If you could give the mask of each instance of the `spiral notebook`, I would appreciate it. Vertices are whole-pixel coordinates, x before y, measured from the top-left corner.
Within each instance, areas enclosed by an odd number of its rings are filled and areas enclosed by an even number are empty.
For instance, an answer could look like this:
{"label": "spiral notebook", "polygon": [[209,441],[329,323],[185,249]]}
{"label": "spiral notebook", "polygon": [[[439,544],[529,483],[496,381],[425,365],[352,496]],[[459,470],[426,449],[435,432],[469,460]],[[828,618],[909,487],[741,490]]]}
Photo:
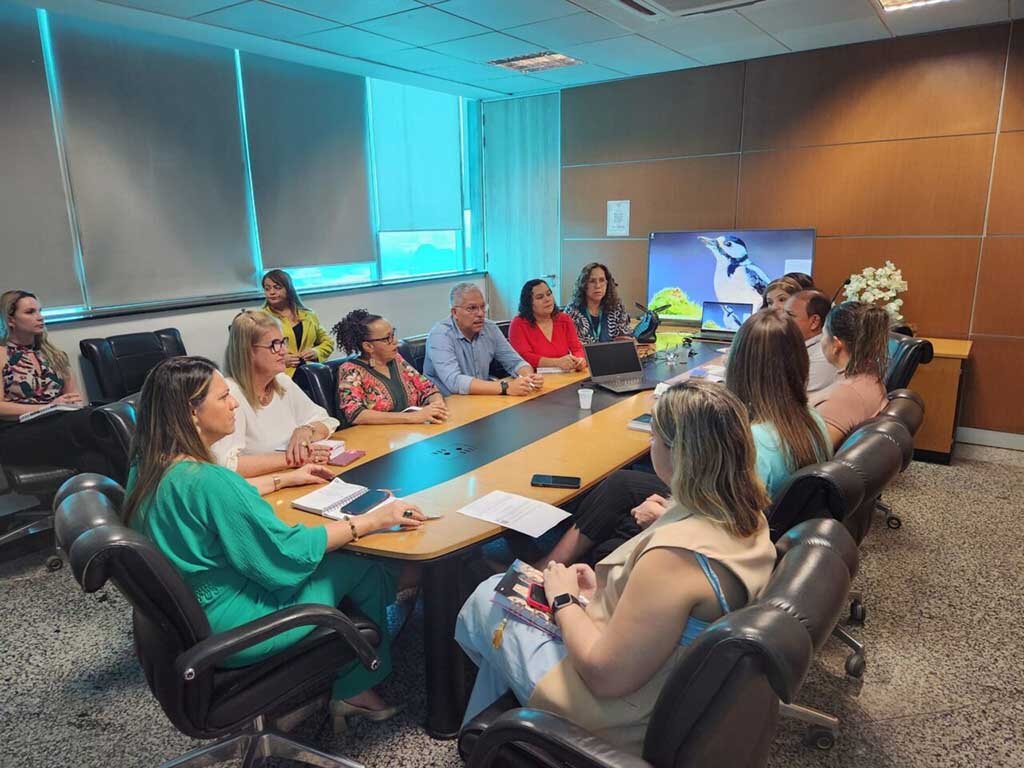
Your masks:
{"label": "spiral notebook", "polygon": [[328,484],[291,502],[293,508],[338,520],[344,515],[358,515],[368,511],[387,499],[389,493],[379,490],[371,490],[363,486],[347,483],[339,478],[336,478]]}

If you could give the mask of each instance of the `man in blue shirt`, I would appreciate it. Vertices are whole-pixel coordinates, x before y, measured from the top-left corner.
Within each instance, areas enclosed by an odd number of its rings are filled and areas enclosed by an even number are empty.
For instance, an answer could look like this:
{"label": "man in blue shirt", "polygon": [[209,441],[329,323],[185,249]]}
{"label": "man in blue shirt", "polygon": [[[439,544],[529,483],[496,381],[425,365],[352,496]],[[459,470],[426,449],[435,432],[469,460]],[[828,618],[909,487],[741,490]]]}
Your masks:
{"label": "man in blue shirt", "polygon": [[[428,334],[424,364],[424,374],[434,382],[445,396],[453,394],[480,394],[525,396],[537,391],[543,387],[543,378],[516,353],[495,323],[485,318],[486,306],[482,292],[475,284],[464,282],[453,286],[450,293],[451,316],[435,325]],[[499,380],[490,380],[489,369],[494,359],[513,377]]]}

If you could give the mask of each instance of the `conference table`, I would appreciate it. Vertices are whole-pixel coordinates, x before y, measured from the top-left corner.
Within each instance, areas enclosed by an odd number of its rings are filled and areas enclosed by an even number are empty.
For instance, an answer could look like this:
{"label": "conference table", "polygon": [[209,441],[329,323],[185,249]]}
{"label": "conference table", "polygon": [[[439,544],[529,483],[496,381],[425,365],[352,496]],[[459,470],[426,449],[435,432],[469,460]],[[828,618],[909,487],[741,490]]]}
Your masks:
{"label": "conference table", "polygon": [[[435,738],[456,737],[467,700],[466,659],[454,639],[455,618],[466,596],[460,590],[463,563],[483,544],[504,534],[504,527],[457,513],[459,509],[490,492],[502,490],[560,506],[588,490],[612,472],[643,457],[649,449],[649,434],[626,428],[631,418],[649,411],[653,398],[651,390],[621,395],[596,387],[591,410],[580,410],[577,390],[588,381],[588,373],[546,375],[544,389],[528,397],[454,396],[448,398],[449,420],[439,425],[354,426],[334,435],[349,447],[366,451],[366,456],[337,472],[348,482],[389,491],[443,517],[410,531],[387,531],[365,536],[345,547],[347,552],[422,565],[421,587],[424,604],[424,648],[427,712],[426,731]],[[670,361],[662,351],[644,360],[644,378],[653,381],[685,378],[688,372],[721,356],[720,343],[693,343],[694,356]],[[311,488],[285,488],[266,497],[280,519],[289,524],[322,525],[324,518],[292,508],[290,503]],[[580,476],[580,489],[535,488],[529,485],[533,474]]]}

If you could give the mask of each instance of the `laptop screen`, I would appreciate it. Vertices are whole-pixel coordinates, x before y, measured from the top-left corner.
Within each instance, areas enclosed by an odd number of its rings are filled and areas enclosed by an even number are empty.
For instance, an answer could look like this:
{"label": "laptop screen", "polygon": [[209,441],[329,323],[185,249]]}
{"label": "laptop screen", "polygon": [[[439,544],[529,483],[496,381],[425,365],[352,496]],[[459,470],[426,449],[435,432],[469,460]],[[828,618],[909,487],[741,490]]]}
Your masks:
{"label": "laptop screen", "polygon": [[722,331],[733,332],[738,331],[743,322],[750,317],[753,312],[753,305],[748,303],[727,303],[704,301],[701,323],[701,331]]}
{"label": "laptop screen", "polygon": [[642,373],[642,368],[635,344],[629,340],[586,345],[584,348],[592,377],[615,376],[627,374]]}

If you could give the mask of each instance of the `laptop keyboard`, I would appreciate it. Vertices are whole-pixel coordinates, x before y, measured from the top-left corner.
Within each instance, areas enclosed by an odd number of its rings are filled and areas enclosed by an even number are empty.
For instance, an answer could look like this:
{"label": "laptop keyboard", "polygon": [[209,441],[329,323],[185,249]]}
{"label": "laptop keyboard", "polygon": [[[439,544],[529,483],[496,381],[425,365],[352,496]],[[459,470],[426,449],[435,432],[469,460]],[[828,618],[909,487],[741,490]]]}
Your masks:
{"label": "laptop keyboard", "polygon": [[617,378],[610,382],[610,386],[615,388],[636,387],[640,386],[643,381],[643,375],[636,375],[638,376],[623,377]]}

